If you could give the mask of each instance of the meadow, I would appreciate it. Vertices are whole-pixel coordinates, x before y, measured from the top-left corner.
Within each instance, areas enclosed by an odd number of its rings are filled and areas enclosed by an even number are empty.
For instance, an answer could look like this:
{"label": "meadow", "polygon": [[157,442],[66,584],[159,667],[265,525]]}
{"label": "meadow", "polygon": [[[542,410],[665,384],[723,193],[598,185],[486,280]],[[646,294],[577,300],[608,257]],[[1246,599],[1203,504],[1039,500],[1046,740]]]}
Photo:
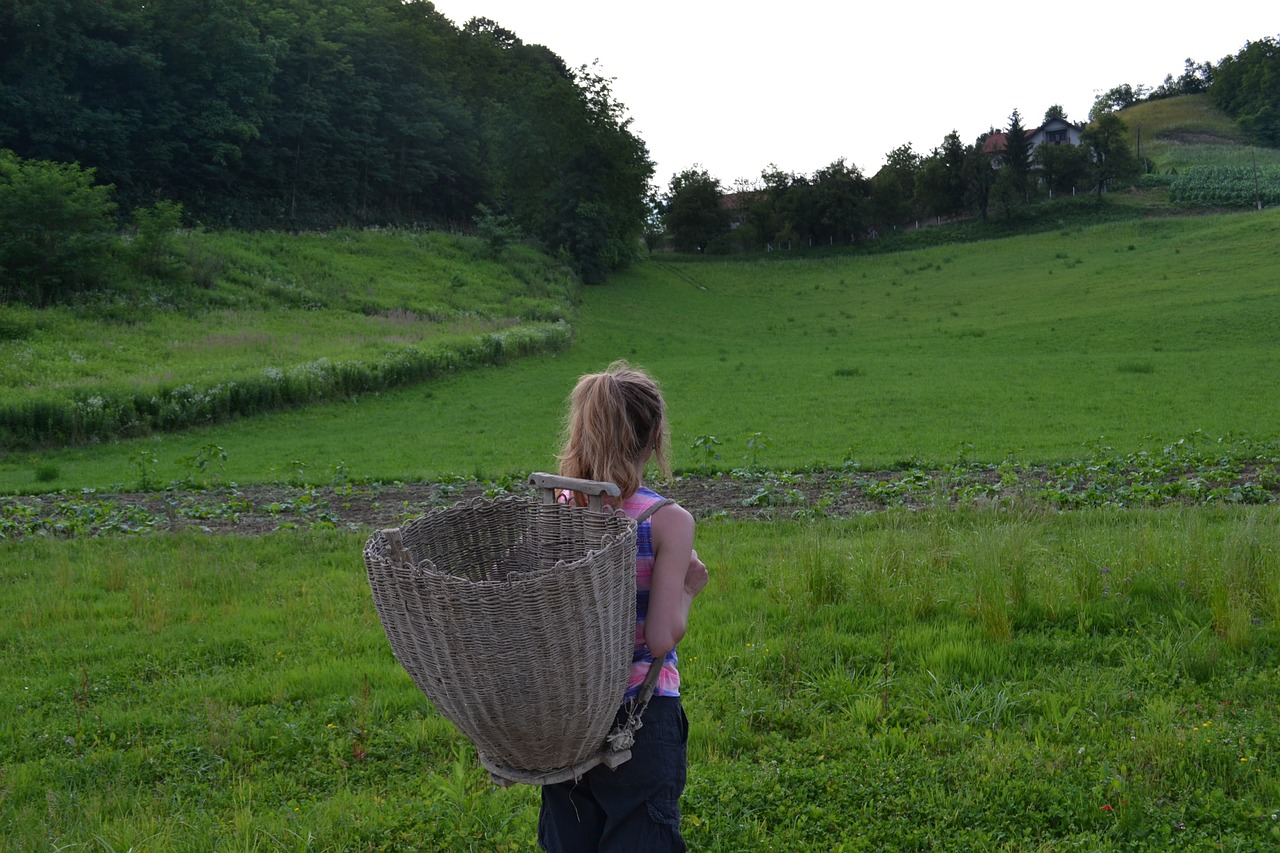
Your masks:
{"label": "meadow", "polygon": [[1218,167],[1274,167],[1280,165],[1280,150],[1248,145],[1237,124],[1214,105],[1208,95],[1190,95],[1167,99],[1143,102],[1121,112],[1136,145],[1140,141],[1140,153],[1151,161],[1154,171],[1161,174],[1179,173],[1191,168]]}
{"label": "meadow", "polygon": [[102,441],[242,417],[411,384],[460,368],[501,362],[507,354],[555,351],[568,343],[567,319],[578,284],[564,264],[523,246],[505,246],[500,253],[486,240],[407,230],[369,230],[300,234],[193,231],[171,239],[157,266],[169,269],[170,277],[117,291],[96,294],[79,303],[37,310],[16,305],[0,305],[0,448],[15,449]]}
{"label": "meadow", "polygon": [[[573,347],[325,404],[119,441],[6,453],[1,469],[0,561],[0,813],[0,848],[8,850],[180,851],[535,850],[536,790],[492,788],[467,742],[434,711],[394,660],[377,619],[359,556],[368,529],[283,512],[279,530],[260,537],[156,532],[154,523],[44,525],[23,515],[23,494],[58,489],[52,500],[89,514],[123,488],[191,490],[216,479],[232,512],[240,483],[340,484],[348,495],[394,481],[488,479],[496,490],[516,489],[523,472],[552,467],[560,409],[575,376],[623,355],[656,371],[670,398],[678,465],[688,477],[725,476],[788,489],[797,470],[838,472],[845,485],[887,468],[877,509],[845,516],[781,501],[769,522],[741,521],[706,507],[696,543],[712,574],[680,653],[692,737],[683,829],[692,850],[1270,850],[1280,846],[1280,523],[1276,510],[1277,215],[1266,213],[1131,221],[893,254],[703,262],[657,257],[602,286],[555,298],[573,322]],[[1034,464],[1048,465],[1053,489],[999,489]],[[969,464],[989,466],[999,479],[956,498]],[[1247,466],[1261,485],[1252,491],[1209,486]],[[1146,466],[1140,490],[1119,469]],[[463,276],[502,276],[489,268],[458,266]],[[1073,493],[1071,484],[1102,482],[1105,490]],[[215,363],[201,381],[222,381]]]}
{"label": "meadow", "polygon": [[[889,512],[824,524],[707,522],[698,543],[714,578],[681,651],[687,705],[692,724],[684,829],[693,850],[1267,850],[1280,843],[1280,711],[1275,700],[1280,653],[1280,526],[1274,510],[1168,509],[1127,512]],[[1,544],[0,595],[10,616],[1,630],[0,845],[9,850],[533,850],[537,790],[492,788],[467,742],[433,711],[389,653],[359,564],[360,534],[294,532],[210,540],[200,535],[64,540],[32,538]]]}
{"label": "meadow", "polygon": [[[184,476],[182,462],[213,444],[226,453],[225,478],[240,484],[271,481],[304,469],[315,482],[328,482],[338,464],[355,479],[410,480],[459,475],[494,478],[551,465],[563,401],[576,376],[621,356],[652,368],[667,386],[679,468],[712,465],[726,471],[750,461],[775,469],[821,466],[899,467],[913,461],[1051,462],[1075,459],[1087,448],[1104,444],[1125,453],[1153,449],[1197,431],[1214,438],[1235,434],[1271,439],[1280,416],[1272,389],[1280,368],[1276,339],[1280,297],[1274,285],[1276,211],[1225,216],[1140,220],[896,254],[696,264],[658,257],[600,287],[584,288],[571,350],[403,388],[186,431],[65,448],[9,452],[0,458],[0,492],[136,485],[140,458],[155,460],[150,480],[165,483]],[[718,441],[720,460],[708,460],[697,439]]]}

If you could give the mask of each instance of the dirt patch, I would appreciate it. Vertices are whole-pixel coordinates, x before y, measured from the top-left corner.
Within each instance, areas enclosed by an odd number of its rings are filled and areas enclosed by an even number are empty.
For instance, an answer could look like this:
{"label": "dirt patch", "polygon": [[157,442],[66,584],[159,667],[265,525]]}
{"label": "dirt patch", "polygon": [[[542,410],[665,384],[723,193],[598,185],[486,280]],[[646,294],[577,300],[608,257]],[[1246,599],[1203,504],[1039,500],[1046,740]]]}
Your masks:
{"label": "dirt patch", "polygon": [[1178,131],[1172,131],[1160,136],[1161,140],[1173,143],[1187,145],[1231,145],[1238,144],[1236,140],[1226,136],[1208,132]]}
{"label": "dirt patch", "polygon": [[[1210,470],[1192,468],[1139,470],[1100,466],[1073,467],[1069,469],[972,467],[945,470],[742,472],[680,477],[658,488],[700,518],[769,519],[846,518],[895,507],[928,508],[1038,506],[1055,510],[1089,506],[1125,507],[1176,504],[1280,503],[1280,485],[1274,462],[1254,462]],[[464,482],[371,484],[342,483],[325,487],[264,485],[229,488],[112,493],[64,493],[0,498],[0,539],[29,535],[76,536],[194,529],[217,534],[257,535],[283,529],[332,528],[364,531],[398,526],[433,509],[512,492],[528,494],[519,480],[502,483]]]}

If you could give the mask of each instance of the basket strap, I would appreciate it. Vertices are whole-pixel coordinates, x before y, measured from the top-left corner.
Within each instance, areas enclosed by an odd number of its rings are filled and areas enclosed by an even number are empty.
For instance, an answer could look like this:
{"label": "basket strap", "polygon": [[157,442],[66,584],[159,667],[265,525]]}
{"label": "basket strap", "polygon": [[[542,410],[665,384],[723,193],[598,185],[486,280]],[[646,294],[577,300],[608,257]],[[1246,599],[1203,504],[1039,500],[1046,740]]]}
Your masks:
{"label": "basket strap", "polygon": [[[651,661],[645,678],[641,684],[636,696],[629,705],[626,720],[609,734],[608,741],[612,748],[619,751],[630,749],[634,742],[635,733],[643,726],[642,716],[655,691],[665,662],[656,658]],[[662,507],[676,502],[670,499],[661,499],[648,507],[635,519],[638,525],[649,518]]]}
{"label": "basket strap", "polygon": [[650,664],[646,677],[641,685],[635,701],[637,705],[636,716],[642,713],[655,691],[663,666],[664,662],[654,659]]}
{"label": "basket strap", "polygon": [[637,525],[647,520],[660,509],[670,504],[674,504],[676,502],[669,498],[663,498],[648,507],[635,518]]}

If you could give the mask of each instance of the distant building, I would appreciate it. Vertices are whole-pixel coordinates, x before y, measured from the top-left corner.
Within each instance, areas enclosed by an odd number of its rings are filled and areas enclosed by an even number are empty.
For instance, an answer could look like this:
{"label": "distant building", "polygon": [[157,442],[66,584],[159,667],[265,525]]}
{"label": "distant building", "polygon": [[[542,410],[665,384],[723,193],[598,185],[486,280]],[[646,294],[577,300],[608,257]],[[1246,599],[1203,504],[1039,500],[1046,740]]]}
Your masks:
{"label": "distant building", "polygon": [[1084,129],[1084,125],[1077,125],[1060,118],[1054,118],[1027,134],[1032,144],[1032,151],[1037,146],[1043,144],[1055,145],[1066,144],[1077,146],[1081,144],[1081,135]]}
{"label": "distant building", "polygon": [[[1031,150],[1042,144],[1052,145],[1069,144],[1075,146],[1081,145],[1081,135],[1085,126],[1074,124],[1064,119],[1053,118],[1037,128],[1026,130],[1026,136],[1031,144]],[[989,134],[983,144],[983,152],[998,154],[1004,151],[1007,145],[1007,134],[1001,131]]]}
{"label": "distant building", "polygon": [[729,227],[732,231],[745,223],[750,207],[768,196],[762,191],[739,191],[721,195],[719,205],[721,209],[728,212]]}

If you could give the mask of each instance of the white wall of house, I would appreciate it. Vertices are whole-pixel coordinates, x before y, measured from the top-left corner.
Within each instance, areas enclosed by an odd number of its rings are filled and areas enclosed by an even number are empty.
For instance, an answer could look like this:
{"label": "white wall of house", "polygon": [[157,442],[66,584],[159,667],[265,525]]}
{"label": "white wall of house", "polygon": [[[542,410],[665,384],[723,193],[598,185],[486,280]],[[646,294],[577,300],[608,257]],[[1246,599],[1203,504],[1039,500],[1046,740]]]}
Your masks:
{"label": "white wall of house", "polygon": [[1083,128],[1061,119],[1052,119],[1037,129],[1030,138],[1032,150],[1037,146],[1043,144],[1069,144],[1079,146]]}

